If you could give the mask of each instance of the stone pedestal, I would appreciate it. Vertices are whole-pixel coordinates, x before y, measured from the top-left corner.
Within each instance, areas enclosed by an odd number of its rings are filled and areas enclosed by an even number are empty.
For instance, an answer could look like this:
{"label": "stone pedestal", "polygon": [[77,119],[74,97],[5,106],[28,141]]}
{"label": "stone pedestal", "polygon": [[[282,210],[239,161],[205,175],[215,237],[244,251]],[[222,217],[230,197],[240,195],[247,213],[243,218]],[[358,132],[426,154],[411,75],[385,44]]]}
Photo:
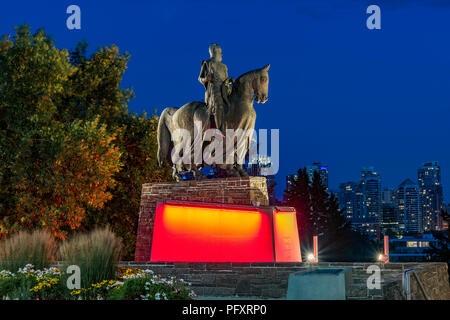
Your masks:
{"label": "stone pedestal", "polygon": [[135,261],[140,262],[146,262],[150,260],[154,221],[156,206],[157,201],[169,200],[241,205],[251,205],[257,202],[262,206],[269,206],[267,186],[265,177],[247,177],[245,178],[237,178],[211,179],[199,181],[190,181],[159,183],[152,183],[144,184],[142,189],[137,241],[136,246]]}

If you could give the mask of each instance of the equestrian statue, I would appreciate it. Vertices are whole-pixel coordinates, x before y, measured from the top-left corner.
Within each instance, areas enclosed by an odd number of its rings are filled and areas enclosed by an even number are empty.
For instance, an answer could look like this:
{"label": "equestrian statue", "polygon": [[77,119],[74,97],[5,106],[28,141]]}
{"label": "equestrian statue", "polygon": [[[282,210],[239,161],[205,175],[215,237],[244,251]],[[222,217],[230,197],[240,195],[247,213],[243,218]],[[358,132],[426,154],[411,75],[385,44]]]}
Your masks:
{"label": "equestrian statue", "polygon": [[[204,178],[200,169],[209,165],[194,155],[194,150],[200,150],[201,156],[207,146],[216,138],[226,139],[226,133],[233,132],[253,132],[255,126],[256,114],[253,103],[265,103],[268,99],[268,89],[269,79],[268,72],[270,65],[246,73],[235,79],[229,77],[227,67],[222,61],[222,48],[217,44],[212,44],[209,49],[210,59],[202,61],[200,74],[198,79],[205,89],[205,102],[190,102],[179,108],[175,107],[169,107],[164,109],[159,119],[157,135],[158,143],[158,162],[161,167],[166,161],[172,168],[174,178],[178,181],[182,179],[183,174],[191,172],[195,178]],[[233,140],[232,146],[226,145],[223,150],[213,150],[213,155],[218,156],[224,160],[212,164],[212,167],[218,167],[227,176],[236,177],[248,175],[244,169],[242,161],[237,160],[248,154],[250,146],[248,141],[239,148]],[[188,137],[194,137],[190,143],[189,154],[177,154],[186,161],[174,161],[173,153],[179,152],[173,148],[187,137],[180,138],[180,131],[189,133]],[[226,161],[225,156],[226,152],[231,150],[236,154],[231,161]],[[210,139],[204,139],[207,130],[215,132],[215,136]]]}

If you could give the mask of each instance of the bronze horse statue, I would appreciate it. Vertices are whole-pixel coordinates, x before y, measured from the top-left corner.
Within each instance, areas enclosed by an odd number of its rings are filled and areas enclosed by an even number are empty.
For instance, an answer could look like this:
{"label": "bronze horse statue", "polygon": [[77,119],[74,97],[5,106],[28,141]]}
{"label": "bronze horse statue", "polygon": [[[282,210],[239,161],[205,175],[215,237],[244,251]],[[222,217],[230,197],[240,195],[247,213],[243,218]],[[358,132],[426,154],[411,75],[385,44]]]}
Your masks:
{"label": "bronze horse statue", "polygon": [[[205,124],[209,122],[209,116],[205,102],[190,102],[179,108],[173,107],[169,107],[164,109],[159,119],[157,137],[158,141],[158,162],[160,166],[166,161],[173,167],[173,175],[176,180],[180,179],[183,172],[193,172],[194,177],[202,176],[199,170],[204,164],[195,163],[192,156],[190,164],[173,163],[171,155],[174,145],[174,132],[178,129],[182,129],[186,130],[190,133],[190,137],[194,137],[194,144],[201,140],[203,150],[205,145],[202,139],[203,133],[195,138],[194,125],[199,122]],[[221,132],[226,133],[228,129],[236,130],[241,129],[245,132],[253,132],[255,126],[256,114],[253,103],[265,103],[268,99],[268,88],[269,80],[268,71],[271,65],[266,65],[265,67],[248,72],[237,78],[232,87],[230,95],[227,98],[228,103],[224,106],[224,120],[221,128]],[[229,176],[246,176],[247,174],[243,169],[243,163],[235,163],[219,164],[217,165],[225,170]],[[247,154],[249,149],[248,142],[239,152]],[[204,131],[205,127],[204,125],[201,131]]]}

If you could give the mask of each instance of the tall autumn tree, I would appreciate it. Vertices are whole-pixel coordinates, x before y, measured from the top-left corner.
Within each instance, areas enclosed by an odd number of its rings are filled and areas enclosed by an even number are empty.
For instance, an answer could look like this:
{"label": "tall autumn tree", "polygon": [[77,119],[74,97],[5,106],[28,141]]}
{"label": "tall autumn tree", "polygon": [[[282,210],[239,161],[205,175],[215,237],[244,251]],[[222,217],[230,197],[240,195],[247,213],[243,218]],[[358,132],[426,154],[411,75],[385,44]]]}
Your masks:
{"label": "tall autumn tree", "polygon": [[2,43],[0,53],[0,148],[1,152],[0,175],[0,236],[21,229],[42,228],[50,230],[56,237],[64,238],[73,230],[79,228],[88,208],[101,208],[111,197],[109,190],[115,186],[114,176],[120,169],[120,151],[114,144],[115,134],[108,131],[106,125],[100,123],[98,118],[83,122],[79,120],[61,121],[60,112],[67,93],[71,78],[77,71],[77,67],[71,64],[67,50],[59,50],[45,33],[41,30],[32,35],[27,25],[16,29],[16,34],[11,42],[5,38]]}
{"label": "tall autumn tree", "polygon": [[125,244],[125,258],[133,259],[142,183],[171,180],[168,168],[158,169],[156,158],[157,142],[156,138],[157,116],[129,114],[128,103],[135,95],[131,89],[120,87],[130,57],[127,53],[121,54],[117,46],[103,47],[88,55],[86,41],[82,41],[72,50],[59,50],[43,31],[31,34],[28,26],[19,27],[14,38],[4,37],[0,44],[0,235],[26,228],[46,228],[53,231],[56,236],[63,238],[76,229],[88,230],[97,225],[109,225]]}
{"label": "tall autumn tree", "polygon": [[123,165],[122,170],[115,175],[117,183],[115,189],[111,191],[113,195],[112,199],[106,203],[104,209],[92,211],[85,221],[84,225],[87,230],[95,225],[110,225],[115,233],[122,238],[124,245],[124,259],[133,259],[135,250],[141,193],[143,183],[168,181],[172,180],[170,171],[166,168],[159,168],[157,164],[157,159],[156,155],[157,145],[156,134],[158,118],[154,116],[148,118],[145,112],[140,116],[129,114],[124,114],[118,122],[122,129],[118,135],[117,143],[122,153],[122,159]]}

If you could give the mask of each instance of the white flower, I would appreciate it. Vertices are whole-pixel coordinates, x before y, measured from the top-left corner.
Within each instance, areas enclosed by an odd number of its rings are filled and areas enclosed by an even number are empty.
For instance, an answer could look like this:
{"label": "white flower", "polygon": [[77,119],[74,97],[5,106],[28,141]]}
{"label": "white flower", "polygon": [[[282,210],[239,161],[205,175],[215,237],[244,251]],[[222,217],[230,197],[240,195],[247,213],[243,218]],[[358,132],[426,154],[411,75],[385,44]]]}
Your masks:
{"label": "white flower", "polygon": [[117,281],[116,283],[115,281],[115,283],[110,286],[113,287],[120,285],[123,285],[124,282]]}

